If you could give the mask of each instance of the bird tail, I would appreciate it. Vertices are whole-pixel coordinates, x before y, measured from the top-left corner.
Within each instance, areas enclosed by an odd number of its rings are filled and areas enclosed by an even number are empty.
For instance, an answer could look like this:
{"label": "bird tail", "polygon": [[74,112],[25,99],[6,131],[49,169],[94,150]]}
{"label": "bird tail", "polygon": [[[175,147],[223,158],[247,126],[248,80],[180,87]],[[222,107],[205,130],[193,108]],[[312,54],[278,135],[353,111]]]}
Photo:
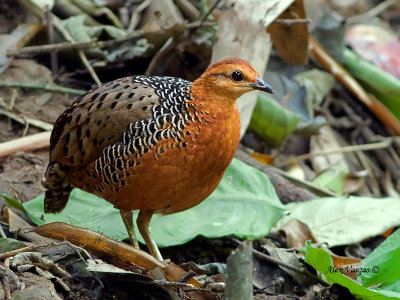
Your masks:
{"label": "bird tail", "polygon": [[66,173],[68,167],[63,166],[56,162],[51,162],[48,166],[44,177],[42,181],[42,185],[46,188],[44,203],[44,213],[56,213],[61,212],[66,205],[68,201],[71,190],[72,192],[72,187],[69,183]]}

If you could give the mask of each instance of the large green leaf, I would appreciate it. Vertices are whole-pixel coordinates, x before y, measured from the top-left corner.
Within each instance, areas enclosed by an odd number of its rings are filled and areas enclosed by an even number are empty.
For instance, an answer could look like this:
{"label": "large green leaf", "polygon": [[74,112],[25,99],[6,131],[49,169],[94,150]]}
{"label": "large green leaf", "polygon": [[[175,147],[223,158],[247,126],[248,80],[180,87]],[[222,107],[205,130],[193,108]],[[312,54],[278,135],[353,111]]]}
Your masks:
{"label": "large green leaf", "polygon": [[396,198],[385,198],[379,199],[367,197],[327,197],[304,202],[290,203],[284,207],[291,212],[289,215],[281,219],[277,225],[277,228],[292,219],[297,219],[308,225],[318,242],[327,242],[329,246],[344,245],[359,242],[369,237],[377,235],[391,227],[400,225],[400,199]]}
{"label": "large green leaf", "polygon": [[400,292],[400,228],[392,234],[370,254],[366,258],[362,260],[361,264],[368,270],[372,270],[369,272],[361,272],[358,276],[358,280],[363,283],[363,286],[369,287],[375,285],[379,285],[382,289]]}
{"label": "large green leaf", "polygon": [[[150,225],[151,234],[160,247],[182,244],[192,239],[198,235],[203,235],[207,237],[219,237],[233,234],[240,237],[251,238],[264,236],[269,233],[270,228],[285,214],[283,206],[280,202],[272,185],[266,175],[252,167],[245,164],[238,160],[234,159],[217,189],[207,199],[197,206],[182,212],[166,216],[154,215]],[[118,211],[109,203],[91,194],[75,189],[71,194],[67,207],[59,214],[43,214],[43,195],[25,203],[24,206],[31,219],[38,225],[56,221],[60,221],[101,232],[110,237],[120,240],[128,238],[127,233]],[[135,219],[138,212],[134,212]]]}
{"label": "large green leaf", "polygon": [[305,254],[306,262],[317,270],[324,275],[327,281],[332,284],[338,284],[347,288],[348,288],[351,293],[356,296],[363,299],[400,299],[400,293],[395,292],[382,289],[377,289],[367,288],[362,286],[357,282],[344,275],[338,270],[334,268],[331,256],[325,251],[317,248],[313,248],[310,241],[306,241]]}

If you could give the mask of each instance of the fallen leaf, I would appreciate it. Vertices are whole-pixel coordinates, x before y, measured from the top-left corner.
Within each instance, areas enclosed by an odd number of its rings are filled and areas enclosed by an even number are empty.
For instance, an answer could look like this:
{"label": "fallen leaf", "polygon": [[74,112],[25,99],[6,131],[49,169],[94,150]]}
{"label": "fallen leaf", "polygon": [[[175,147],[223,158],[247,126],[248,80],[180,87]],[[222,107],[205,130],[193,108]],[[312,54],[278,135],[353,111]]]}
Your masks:
{"label": "fallen leaf", "polygon": [[279,229],[278,233],[286,239],[286,243],[288,248],[300,248],[304,246],[306,241],[311,240],[315,244],[316,240],[313,235],[308,226],[304,223],[296,219],[290,220]]}
{"label": "fallen leaf", "polygon": [[329,197],[312,200],[304,202],[290,203],[284,206],[291,214],[282,218],[275,227],[279,229],[284,224],[293,219],[297,219],[308,225],[317,242],[324,242],[328,243],[329,247],[357,243],[369,237],[379,235],[389,228],[400,225],[400,199],[396,198],[377,198],[351,196],[347,198],[343,197]]}
{"label": "fallen leaf", "polygon": [[[280,15],[277,18],[271,25],[269,25],[267,30],[270,34],[274,45],[279,54],[284,61],[289,64],[306,64],[308,59],[308,23],[306,20],[306,13],[303,0],[296,0]],[[290,21],[295,21],[298,20],[304,20],[304,22],[295,22],[291,23]]]}

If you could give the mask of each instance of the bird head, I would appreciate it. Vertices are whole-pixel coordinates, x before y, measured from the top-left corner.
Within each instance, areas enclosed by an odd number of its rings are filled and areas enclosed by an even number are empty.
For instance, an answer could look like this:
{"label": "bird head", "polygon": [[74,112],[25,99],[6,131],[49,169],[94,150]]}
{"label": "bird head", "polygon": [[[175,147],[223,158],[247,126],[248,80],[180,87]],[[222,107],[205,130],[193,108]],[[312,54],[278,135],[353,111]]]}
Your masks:
{"label": "bird head", "polygon": [[266,83],[263,80],[250,63],[244,60],[236,58],[230,58],[221,60],[209,66],[200,78],[193,82],[193,87],[200,87],[201,90],[216,100],[220,100],[231,104],[235,103],[235,100],[245,93],[256,90],[260,90],[269,93],[274,93],[273,89]]}

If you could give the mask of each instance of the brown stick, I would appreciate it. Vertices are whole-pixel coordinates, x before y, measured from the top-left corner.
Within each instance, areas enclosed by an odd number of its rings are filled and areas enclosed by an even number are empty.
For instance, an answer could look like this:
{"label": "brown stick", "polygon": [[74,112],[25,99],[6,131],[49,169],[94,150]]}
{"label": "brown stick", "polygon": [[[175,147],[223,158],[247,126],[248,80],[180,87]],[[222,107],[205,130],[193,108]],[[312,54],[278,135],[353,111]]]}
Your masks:
{"label": "brown stick", "polygon": [[42,245],[36,245],[34,244],[32,245],[18,249],[11,251],[3,253],[0,254],[0,260],[4,259],[5,258],[14,256],[17,254],[25,252],[29,252],[35,249],[44,246]]}
{"label": "brown stick", "polygon": [[309,50],[314,57],[339,81],[345,86],[366,106],[367,106],[386,127],[389,132],[394,135],[400,135],[400,123],[390,110],[374,97],[368,94],[360,84],[338,63],[334,60],[318,42],[310,35],[309,42],[310,48]]}
{"label": "brown stick", "polygon": [[46,131],[40,133],[16,139],[6,142],[0,144],[0,157],[3,157],[9,155],[18,151],[26,151],[35,150],[43,148],[48,147],[50,143],[50,137],[51,131]]}

